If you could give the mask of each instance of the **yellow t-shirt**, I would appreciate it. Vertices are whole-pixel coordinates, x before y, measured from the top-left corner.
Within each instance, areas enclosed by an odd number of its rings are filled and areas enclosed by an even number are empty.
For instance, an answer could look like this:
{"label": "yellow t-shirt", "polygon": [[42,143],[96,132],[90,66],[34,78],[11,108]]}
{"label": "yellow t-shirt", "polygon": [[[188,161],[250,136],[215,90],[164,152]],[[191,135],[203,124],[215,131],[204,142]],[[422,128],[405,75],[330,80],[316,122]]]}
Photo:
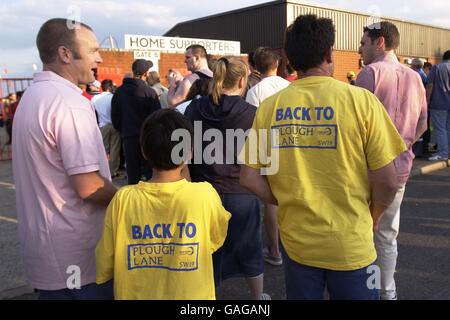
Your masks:
{"label": "yellow t-shirt", "polygon": [[212,253],[222,246],[227,234],[228,221],[232,215],[223,208],[220,198],[214,188],[208,183],[191,183],[183,179],[172,183],[147,183],[141,182],[137,185],[124,187],[119,190],[108,207],[102,237],[96,248],[97,272],[97,283],[103,283],[114,278],[114,294],[116,299],[215,299],[215,292],[213,272]]}
{"label": "yellow t-shirt", "polygon": [[[261,135],[249,135],[245,148],[248,156],[241,152],[240,158],[247,165],[254,168],[271,168],[272,173],[267,176],[271,189],[279,204],[278,215],[281,241],[290,258],[304,265],[335,270],[354,270],[367,266],[377,258],[373,242],[373,224],[369,208],[370,193],[367,170],[377,170],[389,164],[398,155],[406,150],[406,146],[391,121],[383,106],[374,95],[367,90],[348,85],[329,77],[309,77],[293,82],[290,86],[264,101],[257,111],[253,126]],[[266,140],[259,129],[268,129],[270,134]],[[274,159],[278,151],[278,169]]]}

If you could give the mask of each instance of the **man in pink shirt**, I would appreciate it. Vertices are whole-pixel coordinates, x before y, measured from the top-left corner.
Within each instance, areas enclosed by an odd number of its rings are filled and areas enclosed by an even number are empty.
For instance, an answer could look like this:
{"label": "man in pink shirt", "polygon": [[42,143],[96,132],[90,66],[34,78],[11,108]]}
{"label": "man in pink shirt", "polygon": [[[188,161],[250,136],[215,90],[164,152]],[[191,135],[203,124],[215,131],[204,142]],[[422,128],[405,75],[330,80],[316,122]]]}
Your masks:
{"label": "man in pink shirt", "polygon": [[380,296],[382,300],[391,300],[397,298],[394,276],[397,257],[397,237],[399,229],[400,207],[405,191],[405,186],[411,170],[414,157],[412,146],[427,129],[427,107],[425,91],[420,76],[413,70],[399,63],[394,51],[399,47],[400,35],[396,26],[392,23],[383,21],[365,28],[359,51],[366,66],[360,73],[356,81],[356,85],[367,89],[376,95],[383,104],[409,150],[396,157],[394,162],[400,186],[393,202],[385,212],[375,233],[375,243],[378,257],[377,264],[381,270],[381,281]]}
{"label": "man in pink shirt", "polygon": [[13,170],[16,187],[16,199],[19,233],[26,277],[30,286],[39,290],[41,299],[100,299],[112,297],[110,284],[98,287],[95,283],[95,248],[102,232],[105,210],[116,191],[111,179],[101,134],[96,123],[95,111],[77,86],[95,81],[93,70],[102,61],[98,51],[99,46],[91,28],[86,25],[63,19],[51,19],[42,25],[37,36],[37,45],[44,71],[35,74],[33,83],[26,91],[17,110],[13,132]]}

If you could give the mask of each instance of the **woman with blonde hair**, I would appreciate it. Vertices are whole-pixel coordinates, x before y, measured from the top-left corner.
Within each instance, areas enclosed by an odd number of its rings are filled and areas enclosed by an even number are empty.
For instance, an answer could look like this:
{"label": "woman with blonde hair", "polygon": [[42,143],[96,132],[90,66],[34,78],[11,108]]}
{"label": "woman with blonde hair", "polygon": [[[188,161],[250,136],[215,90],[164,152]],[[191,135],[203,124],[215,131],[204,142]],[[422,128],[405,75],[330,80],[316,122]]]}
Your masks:
{"label": "woman with blonde hair", "polygon": [[[246,279],[252,300],[271,299],[268,295],[263,293],[263,274],[264,270],[260,226],[260,208],[259,199],[239,184],[240,166],[236,160],[241,147],[226,140],[226,131],[232,129],[245,131],[251,128],[255,114],[256,108],[243,99],[242,95],[246,88],[248,73],[248,67],[241,59],[234,57],[224,57],[217,60],[213,66],[213,80],[209,89],[209,95],[193,101],[186,109],[185,114],[196,126],[200,120],[202,127],[202,138],[207,130],[212,129],[221,131],[223,144],[221,151],[215,150],[215,154],[209,159],[203,159],[203,155],[205,150],[211,142],[203,140],[201,153],[194,150],[194,157],[190,166],[191,177],[194,182],[206,181],[212,184],[221,197],[224,207],[232,214],[225,243],[213,256],[216,287],[224,280],[235,277],[242,277]],[[195,158],[199,154],[202,159]],[[229,159],[234,159],[231,165]]]}

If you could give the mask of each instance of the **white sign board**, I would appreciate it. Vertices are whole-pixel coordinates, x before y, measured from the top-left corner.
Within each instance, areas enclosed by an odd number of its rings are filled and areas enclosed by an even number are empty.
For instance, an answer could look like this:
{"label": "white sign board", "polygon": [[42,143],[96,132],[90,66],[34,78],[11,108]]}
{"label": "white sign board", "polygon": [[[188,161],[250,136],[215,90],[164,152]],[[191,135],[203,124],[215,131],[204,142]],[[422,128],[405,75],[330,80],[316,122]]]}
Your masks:
{"label": "white sign board", "polygon": [[187,47],[194,44],[202,45],[206,50],[208,54],[223,55],[233,55],[238,56],[241,54],[240,49],[240,42],[236,41],[213,40],[207,39],[184,38],[174,37],[149,36],[139,35],[129,35],[125,34],[125,49],[136,50],[142,50],[161,51],[179,53],[184,53]]}
{"label": "white sign board", "polygon": [[150,67],[150,71],[154,71],[159,72],[159,66],[160,52],[154,51],[134,51],[134,59],[143,59],[152,61],[153,65],[151,69]]}
{"label": "white sign board", "polygon": [[155,59],[159,60],[160,58],[160,52],[156,51],[134,51],[134,59],[142,59],[151,60]]}

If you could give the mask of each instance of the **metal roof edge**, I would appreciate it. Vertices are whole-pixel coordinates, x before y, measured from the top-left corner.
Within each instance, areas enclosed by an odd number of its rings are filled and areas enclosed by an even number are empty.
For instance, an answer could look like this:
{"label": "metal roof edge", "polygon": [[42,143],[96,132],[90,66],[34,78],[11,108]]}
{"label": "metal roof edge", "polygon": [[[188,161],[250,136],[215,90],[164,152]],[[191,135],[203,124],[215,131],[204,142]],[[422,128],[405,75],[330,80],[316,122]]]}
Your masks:
{"label": "metal roof edge", "polygon": [[[178,23],[162,36],[167,36],[170,32],[179,26],[185,24],[209,19],[226,15],[230,14],[239,13],[252,10],[263,7],[276,5],[287,4],[292,4],[303,5],[303,6],[321,9],[327,9],[340,12],[349,13],[370,17],[370,14],[348,9],[319,4],[312,2],[307,1],[289,0],[277,0],[260,4],[224,12],[194,19],[185,21]],[[408,23],[439,29],[450,31],[450,29],[443,26],[440,26],[405,20],[398,18],[386,16],[381,16],[380,19],[386,19],[399,22]]]}

